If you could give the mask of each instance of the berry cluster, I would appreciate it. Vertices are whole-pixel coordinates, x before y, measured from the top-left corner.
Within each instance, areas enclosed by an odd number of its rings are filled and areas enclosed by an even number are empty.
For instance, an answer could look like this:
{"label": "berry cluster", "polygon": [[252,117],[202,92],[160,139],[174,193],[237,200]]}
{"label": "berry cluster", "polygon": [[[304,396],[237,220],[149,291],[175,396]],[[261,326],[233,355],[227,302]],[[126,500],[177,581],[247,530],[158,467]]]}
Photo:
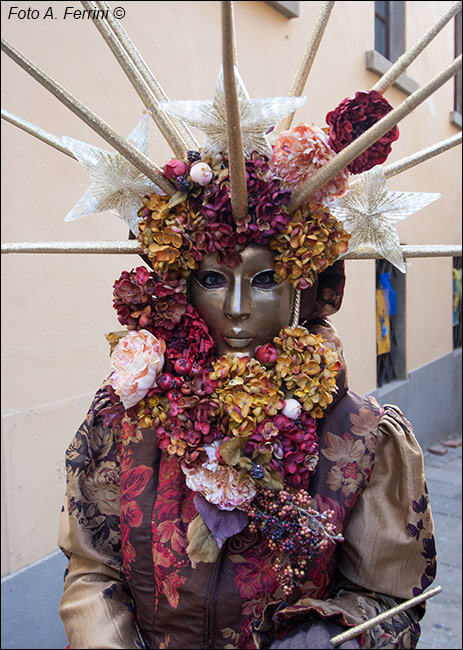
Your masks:
{"label": "berry cluster", "polygon": [[276,495],[275,491],[263,489],[258,491],[253,501],[245,509],[249,519],[249,531],[254,532],[259,531],[266,536],[269,547],[276,555],[273,567],[286,597],[292,593],[295,586],[300,586],[309,564],[317,552],[326,548],[330,542],[335,543],[343,540],[342,536],[336,534],[335,527],[331,521],[334,517],[334,512],[330,510],[321,513],[311,507],[311,497],[304,489],[293,494],[286,490],[282,490]]}

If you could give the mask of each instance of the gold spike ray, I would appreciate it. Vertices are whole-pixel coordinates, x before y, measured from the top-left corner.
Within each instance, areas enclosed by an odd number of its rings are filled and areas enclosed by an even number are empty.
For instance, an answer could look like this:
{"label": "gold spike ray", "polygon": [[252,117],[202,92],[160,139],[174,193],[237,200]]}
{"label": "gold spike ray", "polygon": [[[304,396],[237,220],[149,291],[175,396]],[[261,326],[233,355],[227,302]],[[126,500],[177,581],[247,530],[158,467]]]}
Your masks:
{"label": "gold spike ray", "polygon": [[226,112],[228,155],[228,161],[230,180],[230,195],[233,216],[236,221],[244,219],[247,214],[247,189],[245,164],[238,97],[235,78],[235,40],[232,1],[222,1],[222,45],[224,85]]}
{"label": "gold spike ray", "polygon": [[137,66],[121,43],[106,19],[102,18],[97,18],[98,4],[94,2],[82,1],[84,8],[88,10],[90,16],[94,16],[93,22],[117,60],[132,85],[152,117],[162,134],[176,156],[182,158],[188,148],[187,144],[184,140],[171,119],[159,108],[159,101],[152,92]]}
{"label": "gold spike ray", "polygon": [[[136,240],[115,240],[113,241],[84,241],[78,242],[74,241],[30,242],[11,242],[1,244],[1,254],[139,254],[144,254],[144,247]],[[439,244],[435,245],[401,245],[401,251],[404,258],[458,257],[462,257],[462,246],[453,244],[448,245]],[[371,248],[363,247],[343,256],[342,260],[356,260],[381,259],[381,255]]]}
{"label": "gold spike ray", "polygon": [[75,159],[74,155],[64,144],[59,138],[49,133],[37,126],[14,115],[3,109],[1,110],[1,118],[16,126],[24,131],[65,154]]}
{"label": "gold spike ray", "polygon": [[115,130],[85,106],[70,93],[29,60],[10,44],[2,38],[2,50],[19,65],[89,126],[154,183],[169,196],[173,196],[176,190],[165,178],[161,169],[118,134]]}
{"label": "gold spike ray", "polygon": [[[137,49],[118,19],[115,18],[112,10],[107,2],[97,0],[95,4],[101,9],[106,12],[106,20],[119,42],[123,47],[139,72],[150,90],[158,102],[168,101],[168,97]],[[180,135],[182,140],[186,143],[188,149],[197,150],[199,146],[197,141],[188,127],[182,121],[174,119],[170,117],[173,125]]]}
{"label": "gold spike ray", "polygon": [[430,81],[407,98],[399,105],[361,135],[344,149],[312,176],[310,181],[294,195],[288,209],[293,212],[310,198],[313,194],[327,183],[340,171],[345,168],[356,158],[378,140],[401,120],[411,113],[416,107],[424,101],[461,69],[462,61],[461,55]]}
{"label": "gold spike ray", "polygon": [[[288,94],[294,96],[301,96],[303,92],[311,69],[324,33],[335,2],[326,0],[323,4],[304,54],[291,86],[289,90]],[[295,112],[284,118],[275,128],[275,134],[290,128]]]}
{"label": "gold spike ray", "polygon": [[434,145],[428,147],[388,165],[389,166],[384,167],[384,174],[386,179],[390,178],[430,159],[462,143],[462,133],[460,132]]}
{"label": "gold spike ray", "polygon": [[462,7],[462,2],[458,1],[453,4],[449,8],[414,45],[405,52],[378,81],[372,88],[382,94],[384,94],[425,48],[442,29],[458,12]]}

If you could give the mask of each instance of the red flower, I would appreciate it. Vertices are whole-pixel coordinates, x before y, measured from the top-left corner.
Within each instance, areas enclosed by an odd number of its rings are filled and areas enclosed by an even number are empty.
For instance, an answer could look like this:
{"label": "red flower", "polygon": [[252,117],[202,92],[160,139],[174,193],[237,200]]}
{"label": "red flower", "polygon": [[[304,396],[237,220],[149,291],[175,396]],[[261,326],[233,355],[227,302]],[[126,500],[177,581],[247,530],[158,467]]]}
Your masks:
{"label": "red flower", "polygon": [[146,486],[153,472],[152,468],[142,465],[131,469],[125,473],[122,474],[120,483],[121,497],[121,504],[127,504],[136,497],[139,496]]}
{"label": "red flower", "polygon": [[207,325],[190,304],[187,303],[183,316],[175,329],[167,340],[166,356],[173,364],[178,359],[182,357],[188,358],[191,362],[197,361],[202,368],[207,367],[212,361],[215,345],[215,343],[209,332]]}
{"label": "red flower", "polygon": [[[365,92],[357,92],[354,98],[346,98],[339,104],[337,108],[327,114],[326,119],[329,129],[329,144],[334,151],[339,152],[352,142],[392,110],[392,106],[376,90]],[[353,161],[347,168],[352,174],[358,174],[366,171],[378,164],[385,162],[391,150],[391,145],[399,136],[399,129],[395,126]]]}
{"label": "red flower", "polygon": [[163,171],[165,177],[169,180],[171,180],[178,176],[185,176],[188,170],[188,166],[182,161],[177,159],[172,159],[164,166]]}
{"label": "red flower", "polygon": [[278,356],[278,353],[275,347],[272,344],[268,343],[263,345],[258,348],[256,352],[256,356],[259,362],[265,365],[269,364],[273,364],[276,360]]}
{"label": "red flower", "polygon": [[114,283],[114,298],[126,304],[134,304],[144,302],[146,302],[146,298],[144,297],[142,288],[129,277],[123,277],[129,274],[123,272],[120,279]]}
{"label": "red flower", "polygon": [[128,526],[137,528],[142,524],[143,514],[136,502],[132,500],[126,504],[121,505],[120,512],[121,521]]}
{"label": "red flower", "polygon": [[356,479],[358,474],[358,466],[356,462],[354,461],[355,462],[350,462],[348,463],[343,467],[341,469],[343,472],[343,476],[346,478],[351,478]]}

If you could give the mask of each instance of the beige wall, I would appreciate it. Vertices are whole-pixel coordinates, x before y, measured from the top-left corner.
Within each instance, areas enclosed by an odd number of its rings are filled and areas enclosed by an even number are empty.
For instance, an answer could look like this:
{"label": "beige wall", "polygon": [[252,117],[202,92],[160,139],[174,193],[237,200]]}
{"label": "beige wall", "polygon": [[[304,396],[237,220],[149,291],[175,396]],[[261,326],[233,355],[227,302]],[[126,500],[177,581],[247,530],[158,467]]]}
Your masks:
{"label": "beige wall", "polygon": [[[55,550],[58,516],[64,483],[63,452],[84,416],[91,396],[110,368],[105,332],[120,328],[111,305],[111,286],[122,270],[140,264],[137,256],[3,255],[2,260],[2,392],[2,499],[2,574],[11,573]],[[91,22],[62,17],[66,2],[1,2],[3,36],[125,136],[141,118],[142,105]],[[8,124],[2,123],[3,182],[2,242],[29,241],[126,239],[128,229],[109,212],[66,224],[63,219],[90,183],[79,164]],[[123,23],[171,99],[203,99],[213,97],[220,59],[220,2],[113,2],[127,11]],[[321,3],[301,2],[301,17],[290,21],[263,2],[236,2],[237,42],[240,71],[252,97],[286,95]],[[345,97],[373,85],[377,77],[365,69],[364,52],[373,48],[373,2],[338,2],[308,81],[306,106],[298,112],[297,119],[324,126],[324,115]],[[407,272],[407,360],[409,371],[451,352],[451,259],[412,261]],[[461,152],[453,150],[390,181],[390,189],[442,192],[441,199],[398,226],[402,243],[458,243],[461,239]],[[334,319],[345,341],[352,388],[366,393],[376,387],[374,261],[347,262],[348,284],[343,311]],[[3,54],[2,107],[54,134],[67,135],[108,149],[104,142]],[[449,82],[400,124],[401,138],[394,144],[390,162],[456,133],[448,118],[453,104],[453,83]],[[453,25],[448,25],[411,67],[408,74],[422,85],[453,59]],[[451,2],[408,2],[407,45],[412,44]],[[7,18],[10,6],[39,9],[42,16],[51,5],[56,20]],[[152,125],[150,155],[160,166],[170,157],[168,148]],[[386,96],[394,106],[404,99],[402,92],[392,89]]]}

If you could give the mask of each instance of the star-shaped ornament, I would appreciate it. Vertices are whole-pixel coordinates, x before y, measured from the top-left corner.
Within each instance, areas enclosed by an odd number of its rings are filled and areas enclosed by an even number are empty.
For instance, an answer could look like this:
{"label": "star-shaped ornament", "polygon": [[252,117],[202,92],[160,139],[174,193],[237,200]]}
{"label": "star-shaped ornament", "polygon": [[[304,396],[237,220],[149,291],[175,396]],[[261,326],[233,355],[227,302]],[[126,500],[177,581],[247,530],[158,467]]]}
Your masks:
{"label": "star-shaped ornament", "polygon": [[406,266],[403,257],[396,224],[438,199],[442,196],[437,193],[407,192],[389,191],[386,186],[386,181],[382,166],[377,167],[360,175],[345,195],[339,197],[329,204],[329,208],[332,214],[343,222],[345,230],[351,234],[347,254],[364,247],[370,247],[402,272],[406,273]]}
{"label": "star-shaped ornament", "polygon": [[[93,182],[77,203],[65,217],[65,221],[71,221],[86,216],[110,210],[124,221],[135,235],[138,235],[138,226],[139,220],[137,213],[141,206],[143,196],[159,190],[150,180],[119,153],[111,153],[99,148],[68,137],[63,137],[62,141],[69,149],[90,175]],[[145,114],[126,140],[146,156],[148,152],[148,137],[149,115]]]}
{"label": "star-shaped ornament", "polygon": [[[261,99],[251,99],[236,66],[235,71],[244,154],[248,157],[255,151],[261,154],[272,156],[272,147],[266,134],[270,128],[283,118],[293,112],[305,103],[306,97],[280,97]],[[226,112],[223,69],[221,66],[214,99],[202,101],[173,101],[163,102],[159,105],[167,113],[201,130],[206,137],[202,146],[202,153],[214,155],[227,152],[227,135]]]}

